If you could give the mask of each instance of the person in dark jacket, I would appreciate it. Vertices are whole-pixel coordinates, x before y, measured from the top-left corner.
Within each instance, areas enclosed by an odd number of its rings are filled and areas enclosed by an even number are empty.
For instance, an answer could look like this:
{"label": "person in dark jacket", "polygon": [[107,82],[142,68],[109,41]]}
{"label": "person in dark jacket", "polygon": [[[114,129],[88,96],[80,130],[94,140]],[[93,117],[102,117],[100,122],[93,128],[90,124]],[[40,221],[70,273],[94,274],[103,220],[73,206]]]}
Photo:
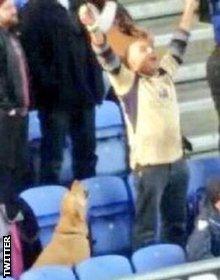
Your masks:
{"label": "person in dark jacket", "polygon": [[214,181],[210,183],[207,189],[207,197],[203,207],[199,216],[196,222],[195,228],[193,232],[188,241],[187,248],[188,261],[196,261],[209,258],[216,257],[220,257],[220,180],[217,181]]}
{"label": "person in dark jacket", "polygon": [[21,13],[21,40],[27,56],[32,80],[32,90],[35,106],[39,111],[39,116],[41,124],[42,135],[41,150],[41,183],[59,183],[59,177],[63,155],[63,150],[66,134],[69,133],[73,146],[73,170],[75,179],[82,179],[94,176],[97,159],[95,153],[95,105],[101,103],[103,91],[102,73],[97,63],[93,54],[88,46],[85,32],[76,15],[80,1],[70,1],[69,11],[55,0],[30,0],[24,7]]}
{"label": "person in dark jacket", "polygon": [[24,181],[24,171],[26,170],[27,148],[27,115],[29,103],[29,95],[28,78],[25,59],[22,49],[17,39],[10,29],[15,26],[18,22],[17,10],[12,0],[1,0],[0,3],[0,202],[1,208],[4,208],[9,219],[12,219],[16,217],[18,210],[17,197],[20,191],[22,190]]}
{"label": "person in dark jacket", "polygon": [[[220,73],[220,0],[200,0],[200,20],[203,22],[208,22],[212,24],[214,33],[214,48],[211,54],[208,59],[206,68],[207,72],[207,79],[211,90],[211,94],[213,99],[218,116],[219,122],[220,120],[220,81],[219,77]],[[220,132],[220,124],[219,126],[219,134]],[[219,143],[219,150],[220,148],[220,141]]]}

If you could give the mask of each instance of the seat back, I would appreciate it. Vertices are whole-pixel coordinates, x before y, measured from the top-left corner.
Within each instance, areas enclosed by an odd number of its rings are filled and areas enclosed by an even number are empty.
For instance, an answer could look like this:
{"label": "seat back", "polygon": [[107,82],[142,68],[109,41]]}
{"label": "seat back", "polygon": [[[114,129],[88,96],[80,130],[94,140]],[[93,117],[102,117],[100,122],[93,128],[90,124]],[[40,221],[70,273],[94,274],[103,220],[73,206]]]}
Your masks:
{"label": "seat back", "polygon": [[[110,132],[113,132],[114,130],[119,131],[121,131],[116,129],[118,128],[122,128],[123,126],[123,122],[122,115],[120,109],[118,105],[111,101],[104,101],[100,107],[100,105],[96,107],[96,131],[100,132],[100,136],[98,133],[98,138],[103,137],[102,131],[107,133],[108,128]],[[110,136],[114,136],[112,135],[108,135],[108,137]]]}
{"label": "seat back", "polygon": [[133,211],[124,182],[119,177],[97,177],[94,178],[83,181],[83,182],[87,189],[89,194],[88,207],[88,218],[91,237],[92,253],[94,255],[127,253],[131,248],[131,236],[133,215]]}
{"label": "seat back", "polygon": [[108,280],[117,279],[132,274],[132,270],[131,266],[129,262],[125,257],[115,255],[112,255],[108,256],[94,257],[83,262],[76,266],[75,271],[80,280],[89,280],[93,279],[98,280]]}
{"label": "seat back", "polygon": [[199,211],[199,204],[200,200],[205,188],[205,184],[206,180],[205,179],[204,166],[202,160],[198,159],[194,160],[188,160],[187,165],[188,163],[189,171],[189,179],[187,197],[188,222],[187,227],[189,228],[187,229],[189,235],[192,231],[194,226],[194,221]]}
{"label": "seat back", "polygon": [[154,245],[141,249],[140,249],[133,254],[132,258],[132,262],[136,272],[139,273],[143,273],[150,272],[156,270],[160,268],[168,267],[174,265],[185,263],[185,254],[183,250],[180,246],[176,245],[166,244],[162,244],[160,245]]}
{"label": "seat back", "polygon": [[188,164],[190,176],[189,180],[188,189],[188,200],[193,200],[198,190],[205,187],[205,176],[204,165],[202,161],[202,160],[197,159],[195,160],[188,160],[187,164]]}
{"label": "seat back", "polygon": [[199,212],[200,206],[206,193],[206,188],[210,180],[217,178],[220,179],[220,157],[207,157],[209,158],[204,158],[193,160],[188,160],[188,164],[190,172],[190,178],[188,188],[187,200],[188,210],[188,230],[189,234],[192,231],[195,217],[197,216]]}
{"label": "seat back", "polygon": [[134,205],[136,205],[137,196],[136,189],[136,184],[138,184],[138,179],[135,175],[134,177],[134,174],[130,173],[127,179],[128,189],[129,195],[130,195]]}
{"label": "seat back", "polygon": [[98,158],[96,169],[96,174],[99,176],[114,176],[119,175],[119,176],[124,174],[128,171],[127,156],[127,151],[126,142],[124,137],[112,137],[110,138],[106,138],[100,139],[97,141],[96,150],[96,154]]}
{"label": "seat back", "polygon": [[128,168],[127,163],[127,147],[125,135],[125,129],[121,111],[118,105],[113,102],[109,101],[105,101],[101,106],[97,106],[96,111],[96,135],[97,141],[96,152],[98,159],[96,170],[97,175],[103,175],[101,176],[112,175],[118,175],[122,174],[126,172]]}
{"label": "seat back", "polygon": [[48,266],[37,268],[32,269],[24,273],[20,278],[20,280],[76,280],[76,278],[71,268],[70,268],[66,266],[56,265],[58,266]]}
{"label": "seat back", "polygon": [[67,190],[65,187],[59,186],[42,186],[40,187],[32,188],[22,192],[20,196],[25,200],[32,209],[37,219],[38,225],[40,229],[40,239],[43,247],[47,245],[51,239],[54,228],[56,225],[60,216],[60,208],[63,197]]}
{"label": "seat back", "polygon": [[208,157],[210,158],[206,158],[202,159],[202,160],[204,167],[204,175],[206,179],[206,183],[208,183],[208,181],[214,179],[212,178],[216,178],[220,179],[220,157]]}
{"label": "seat back", "polygon": [[28,1],[29,0],[15,0],[15,4],[18,9],[22,8]]}

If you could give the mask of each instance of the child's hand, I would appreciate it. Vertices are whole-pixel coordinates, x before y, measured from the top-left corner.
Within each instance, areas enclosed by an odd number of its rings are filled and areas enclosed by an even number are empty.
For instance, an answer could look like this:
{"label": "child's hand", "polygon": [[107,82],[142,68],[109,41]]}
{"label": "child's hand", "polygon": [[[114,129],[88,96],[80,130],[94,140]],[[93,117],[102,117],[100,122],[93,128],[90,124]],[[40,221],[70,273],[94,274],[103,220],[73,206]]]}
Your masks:
{"label": "child's hand", "polygon": [[[82,24],[86,26],[91,26],[95,24],[96,22],[96,17],[94,9],[95,7],[91,4],[84,4],[86,5],[82,5],[79,10],[79,17]],[[94,7],[91,7],[92,6]]]}
{"label": "child's hand", "polygon": [[198,11],[199,7],[199,0],[185,0],[185,5],[183,13],[179,24],[179,28],[186,31],[186,32],[190,32],[191,29],[197,17],[196,15]]}
{"label": "child's hand", "polygon": [[199,0],[185,0],[185,9],[189,9],[193,11],[193,12],[197,12],[199,8]]}

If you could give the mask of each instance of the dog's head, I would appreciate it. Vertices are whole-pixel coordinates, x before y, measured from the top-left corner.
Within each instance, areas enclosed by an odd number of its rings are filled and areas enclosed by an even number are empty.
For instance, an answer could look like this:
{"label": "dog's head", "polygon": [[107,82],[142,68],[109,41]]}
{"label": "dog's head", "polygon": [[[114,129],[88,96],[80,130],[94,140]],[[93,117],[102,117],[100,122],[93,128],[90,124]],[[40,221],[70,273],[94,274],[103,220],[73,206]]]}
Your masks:
{"label": "dog's head", "polygon": [[61,214],[60,221],[58,226],[58,230],[63,232],[74,231],[81,228],[82,226],[86,225],[87,200],[87,194],[84,187],[81,182],[75,180],[71,186],[71,190],[67,192],[64,197],[61,208]]}
{"label": "dog's head", "polygon": [[87,195],[84,186],[78,181],[74,181],[69,192],[65,195],[63,202],[61,211],[61,215],[65,215],[73,217],[76,216],[80,218],[82,220],[84,220],[86,215],[87,197]]}

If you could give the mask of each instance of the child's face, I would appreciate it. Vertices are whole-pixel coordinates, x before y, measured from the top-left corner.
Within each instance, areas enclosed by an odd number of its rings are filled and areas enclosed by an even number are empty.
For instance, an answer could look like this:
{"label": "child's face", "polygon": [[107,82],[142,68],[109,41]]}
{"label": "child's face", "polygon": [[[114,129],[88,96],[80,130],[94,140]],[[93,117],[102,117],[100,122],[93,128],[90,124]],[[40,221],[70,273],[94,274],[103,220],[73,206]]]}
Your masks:
{"label": "child's face", "polygon": [[151,75],[149,76],[156,74],[154,73],[158,70],[159,64],[159,57],[155,50],[153,43],[153,41],[149,41],[144,39],[140,39],[131,44],[128,51],[127,57],[127,61],[130,69],[135,72],[140,74]]}

